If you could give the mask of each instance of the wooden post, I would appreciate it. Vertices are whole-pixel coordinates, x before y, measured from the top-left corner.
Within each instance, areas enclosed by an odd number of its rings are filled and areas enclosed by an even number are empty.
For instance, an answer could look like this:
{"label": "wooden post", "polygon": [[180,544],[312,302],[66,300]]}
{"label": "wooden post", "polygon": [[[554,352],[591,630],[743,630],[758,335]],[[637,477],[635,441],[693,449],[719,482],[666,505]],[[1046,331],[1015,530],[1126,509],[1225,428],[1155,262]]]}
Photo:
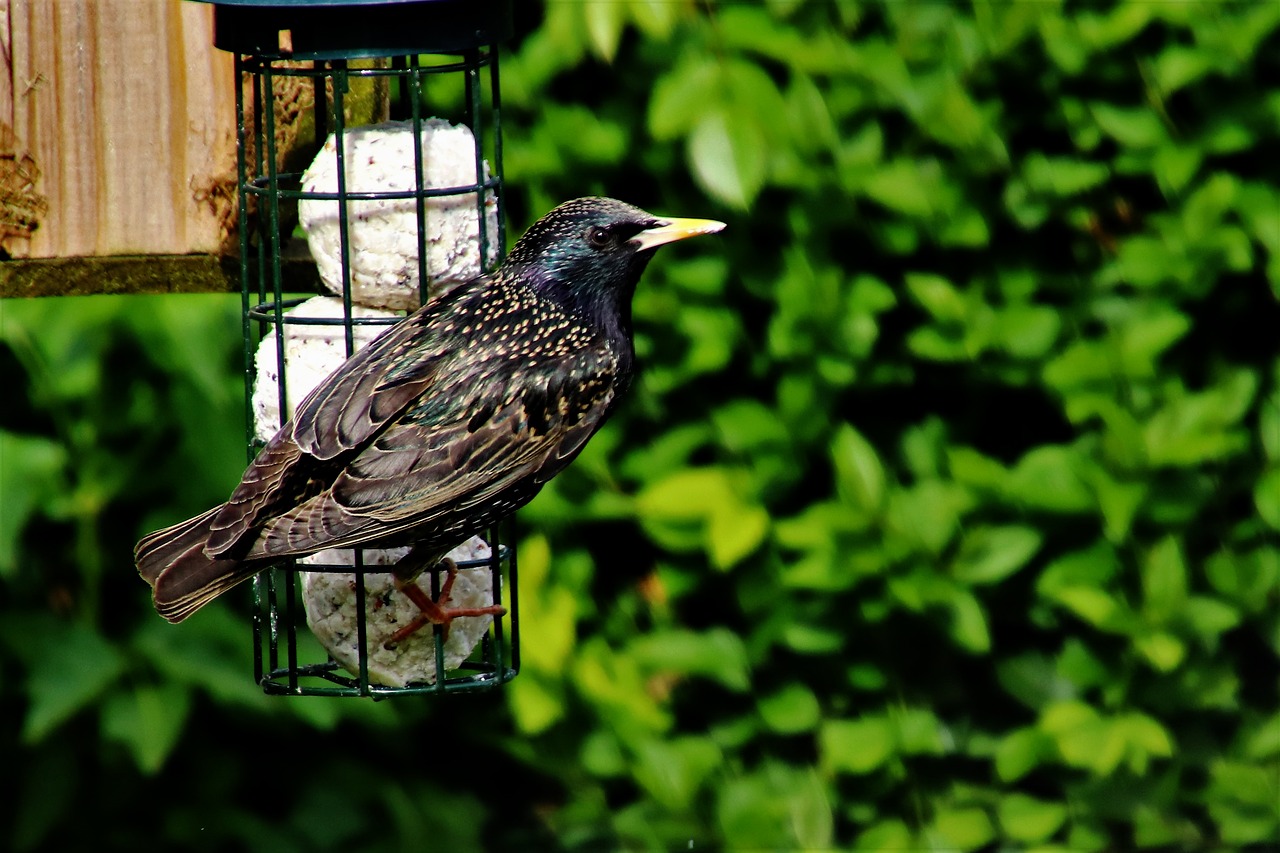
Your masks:
{"label": "wooden post", "polygon": [[[233,56],[212,47],[212,9],[208,4],[162,0],[0,0],[0,43],[4,64],[0,82],[0,258],[71,258],[92,256],[220,254],[231,248],[234,235],[235,139]],[[0,280],[13,280],[12,269],[7,277],[0,262]]]}
{"label": "wooden post", "polygon": [[[213,5],[175,0],[0,0],[0,287],[0,296],[233,290],[238,288],[236,215],[235,78],[233,55],[213,47]],[[303,165],[319,146],[311,121],[312,90],[303,78],[279,78],[277,100],[292,107],[277,116],[277,148],[282,163],[304,155]],[[356,82],[347,96],[348,126],[387,119],[388,85],[378,77]],[[287,260],[288,276],[307,290],[314,282],[314,265],[301,256]]]}

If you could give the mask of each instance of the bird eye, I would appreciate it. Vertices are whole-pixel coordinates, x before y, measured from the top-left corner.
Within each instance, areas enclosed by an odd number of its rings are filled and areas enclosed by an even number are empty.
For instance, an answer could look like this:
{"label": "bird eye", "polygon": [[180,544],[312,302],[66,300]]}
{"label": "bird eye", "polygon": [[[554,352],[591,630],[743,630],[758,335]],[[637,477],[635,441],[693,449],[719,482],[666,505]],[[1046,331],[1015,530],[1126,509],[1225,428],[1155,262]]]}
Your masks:
{"label": "bird eye", "polygon": [[589,228],[586,234],[587,241],[593,248],[602,249],[611,245],[613,241],[612,234],[606,229],[598,226]]}

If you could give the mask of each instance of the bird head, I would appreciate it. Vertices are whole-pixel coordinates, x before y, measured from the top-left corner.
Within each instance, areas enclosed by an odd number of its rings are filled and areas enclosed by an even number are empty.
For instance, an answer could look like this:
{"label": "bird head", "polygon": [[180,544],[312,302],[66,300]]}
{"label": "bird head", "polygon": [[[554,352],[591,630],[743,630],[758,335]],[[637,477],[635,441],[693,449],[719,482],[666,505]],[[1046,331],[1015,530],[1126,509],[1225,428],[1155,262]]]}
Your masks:
{"label": "bird head", "polygon": [[558,301],[568,309],[610,327],[617,325],[621,331],[629,331],[630,302],[640,275],[658,247],[674,241],[722,230],[725,223],[712,220],[659,217],[612,198],[586,197],[563,203],[538,220],[516,243],[503,266],[511,271],[519,267],[540,293]]}

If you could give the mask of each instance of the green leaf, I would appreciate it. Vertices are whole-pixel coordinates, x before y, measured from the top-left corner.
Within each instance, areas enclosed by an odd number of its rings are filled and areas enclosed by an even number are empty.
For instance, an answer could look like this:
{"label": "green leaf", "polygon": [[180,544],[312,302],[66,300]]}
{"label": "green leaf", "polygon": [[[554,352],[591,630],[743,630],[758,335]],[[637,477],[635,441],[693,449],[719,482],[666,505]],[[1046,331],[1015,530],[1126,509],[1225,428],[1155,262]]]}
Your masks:
{"label": "green leaf", "polygon": [[38,744],[74,715],[92,706],[104,691],[119,678],[125,667],[124,658],[115,647],[89,628],[79,623],[56,620],[49,616],[25,621],[11,620],[5,627],[3,639],[22,655],[27,668],[27,692],[30,699],[21,733],[23,743]]}
{"label": "green leaf", "polygon": [[904,851],[920,849],[914,835],[905,823],[897,819],[878,821],[859,833],[855,842],[854,849],[860,851],[873,851],[879,853],[886,851]]}
{"label": "green leaf", "polygon": [[[1102,280],[1109,282],[1116,280],[1141,288],[1153,288],[1170,280],[1179,281],[1185,269],[1184,247],[1180,242],[1171,246],[1170,241],[1151,236],[1137,234],[1121,242],[1114,266],[1104,269]],[[1146,365],[1142,368],[1148,373],[1152,372],[1154,365]]]}
{"label": "green leaf", "polygon": [[977,353],[969,347],[963,335],[953,330],[946,331],[934,326],[921,326],[913,330],[908,337],[908,344],[911,351],[922,359],[945,362],[961,362],[971,360]]}
{"label": "green leaf", "polygon": [[722,468],[709,467],[681,469],[647,486],[636,498],[636,508],[642,516],[661,519],[688,520],[701,520],[713,514],[718,507],[735,507],[739,502],[729,472]]}
{"label": "green leaf", "polygon": [[1180,216],[1187,238],[1196,243],[1203,242],[1216,231],[1224,216],[1235,204],[1240,184],[1232,176],[1219,172],[1211,175],[1187,198],[1183,205]]}
{"label": "green leaf", "polygon": [[776,761],[766,761],[760,769],[738,773],[719,786],[716,813],[722,835],[717,838],[731,849],[769,848],[774,849],[829,849],[832,845],[833,821],[831,802],[824,780],[814,770],[792,766]]}
{"label": "green leaf", "polygon": [[1002,797],[998,806],[998,819],[1003,830],[1013,840],[1024,843],[1040,843],[1053,835],[1066,822],[1067,808],[1063,804],[1044,801],[1015,791]]}
{"label": "green leaf", "polygon": [[1093,708],[1081,702],[1065,701],[1049,706],[1042,715],[1039,725],[1041,730],[1052,736],[1064,761],[1070,766],[1091,770],[1097,776],[1105,776],[1113,772],[1125,757],[1128,746],[1125,730],[1116,721],[1102,718]]}
{"label": "green leaf", "polygon": [[937,480],[925,480],[910,488],[891,491],[886,516],[887,527],[894,536],[931,554],[939,554],[951,540],[958,528],[960,514],[971,502],[970,496],[960,487]]}
{"label": "green leaf", "polygon": [[734,452],[742,452],[762,447],[785,445],[790,437],[785,425],[779,420],[777,411],[755,400],[739,399],[722,403],[710,415],[720,441],[726,448]]}
{"label": "green leaf", "polygon": [[585,17],[587,29],[594,52],[608,63],[613,61],[626,20],[626,4],[619,2],[584,3],[581,7]]}
{"label": "green leaf", "polygon": [[895,750],[895,737],[893,728],[887,718],[880,716],[870,716],[852,720],[831,720],[824,723],[819,731],[819,752],[823,766],[830,772],[845,772],[862,775],[870,772],[888,760]]}
{"label": "green leaf", "polygon": [[1168,731],[1160,722],[1149,716],[1136,712],[1131,712],[1120,717],[1117,721],[1130,745],[1131,759],[1135,756],[1139,757],[1138,766],[1131,765],[1135,773],[1141,774],[1146,772],[1146,757],[1168,758],[1174,755],[1176,747]]}
{"label": "green leaf", "polygon": [[1166,138],[1167,134],[1156,115],[1147,107],[1124,108],[1102,103],[1096,103],[1091,108],[1094,119],[1101,130],[1125,147],[1142,149],[1154,147]]}
{"label": "green leaf", "polygon": [[1135,638],[1135,647],[1158,672],[1171,672],[1184,661],[1186,653],[1186,646],[1180,639],[1166,632],[1156,631]]}
{"label": "green leaf", "polygon": [[1079,472],[1081,465],[1081,453],[1076,447],[1048,444],[1044,444],[1029,450],[1018,462],[1010,473],[1006,487],[1010,498],[1034,508],[1063,513],[1080,513],[1093,509],[1095,501]]}
{"label": "green leaf", "polygon": [[1008,156],[1002,141],[993,133],[989,117],[955,76],[947,75],[940,82],[930,102],[919,114],[923,130],[931,136],[948,145],[959,148],[973,148],[984,142],[989,156],[998,157],[1002,160]]}
{"label": "green leaf", "polygon": [[557,684],[549,683],[536,672],[530,672],[511,685],[512,693],[511,705],[513,718],[519,731],[533,736],[544,731],[563,716],[565,703]]}
{"label": "green leaf", "polygon": [[944,849],[964,851],[974,850],[990,842],[995,837],[995,830],[989,817],[985,811],[977,808],[941,809],[936,815],[927,835],[938,838]]}
{"label": "green leaf", "polygon": [[679,4],[671,3],[666,0],[628,0],[631,8],[631,18],[638,28],[653,38],[663,40],[668,38],[679,17],[686,9]]}
{"label": "green leaf", "polygon": [[956,482],[978,489],[994,492],[1003,491],[1009,472],[1003,465],[971,448],[954,446],[948,448],[947,469]]}
{"label": "green leaf", "polygon": [[102,725],[104,734],[127,745],[139,768],[145,775],[153,775],[159,771],[177,743],[189,713],[191,704],[189,691],[180,685],[170,683],[157,686],[141,686],[131,691],[121,691],[112,695],[103,711]]}
{"label": "green leaf", "polygon": [[1068,197],[1082,193],[1106,182],[1110,176],[1110,169],[1102,164],[1062,157],[1048,157],[1033,151],[1023,162],[1023,177],[1029,187],[1035,191],[1058,197]]}
{"label": "green leaf", "polygon": [[1164,95],[1169,95],[1196,81],[1212,70],[1215,64],[1210,55],[1201,49],[1174,44],[1163,50],[1153,63],[1153,79]]}
{"label": "green leaf", "polygon": [[1071,343],[1043,366],[1043,378],[1048,385],[1061,393],[1068,394],[1078,388],[1086,387],[1100,380],[1111,379],[1115,368],[1113,360],[1105,346],[1095,341],[1082,340]]}
{"label": "green leaf", "polygon": [[1280,713],[1276,713],[1256,727],[1249,735],[1244,750],[1244,757],[1254,760],[1270,759],[1280,755]]}
{"label": "green leaf", "polygon": [[1156,811],[1150,807],[1142,807],[1133,812],[1133,834],[1135,846],[1145,849],[1153,848],[1168,849],[1178,846],[1186,847],[1188,842],[1200,841],[1201,837],[1192,823],[1184,818],[1176,818]]}
{"label": "green leaf", "polygon": [[962,324],[967,319],[968,309],[964,297],[949,280],[941,276],[924,273],[912,272],[904,275],[904,282],[915,301],[928,311],[934,319],[944,323]]}
{"label": "green leaf", "polygon": [[729,569],[756,551],[765,540],[769,528],[770,518],[766,510],[758,506],[741,505],[735,506],[723,506],[711,514],[707,528],[707,549],[713,565],[722,570]]}
{"label": "green leaf", "polygon": [[941,755],[947,751],[943,735],[943,725],[930,709],[915,707],[901,707],[891,710],[890,719],[898,750],[905,755]]}
{"label": "green leaf", "polygon": [[820,709],[817,699],[809,688],[797,682],[792,682],[776,692],[760,698],[757,703],[757,708],[766,725],[770,730],[786,735],[799,733],[813,728],[819,721]]}
{"label": "green leaf", "polygon": [[1097,504],[1103,518],[1106,538],[1114,542],[1124,541],[1128,536],[1138,511],[1142,508],[1148,496],[1148,484],[1144,481],[1128,481],[1112,478],[1107,470],[1099,466],[1090,472],[1089,480],[1096,492]]}
{"label": "green leaf", "polygon": [[849,191],[859,190],[867,178],[881,162],[884,157],[884,140],[883,131],[878,122],[869,118],[860,126],[841,138],[836,155],[836,163],[842,187]]}
{"label": "green leaf", "polygon": [[66,489],[62,474],[68,458],[64,446],[54,441],[39,436],[22,435],[0,430],[0,493],[3,497],[4,507],[0,514],[0,578],[11,578],[18,570],[18,545],[20,536],[30,517],[41,509],[51,497]]}
{"label": "green leaf", "polygon": [[856,664],[848,668],[848,680],[850,685],[859,690],[868,691],[875,691],[882,690],[888,682],[886,675],[880,668],[869,664]]}
{"label": "green leaf", "polygon": [[789,840],[786,824],[785,805],[782,799],[783,792],[776,789],[767,773],[758,771],[728,779],[717,791],[716,815],[719,831],[718,838],[731,847],[762,845],[782,848]]}
{"label": "green leaf", "polygon": [[1106,683],[1111,676],[1110,670],[1080,639],[1072,638],[1066,642],[1056,661],[1056,671],[1061,678],[1067,681],[1070,686],[1060,695],[1055,695],[1050,698],[1070,698],[1088,688]]}
{"label": "green leaf", "polygon": [[1152,164],[1152,171],[1166,195],[1173,196],[1182,193],[1198,173],[1204,160],[1204,152],[1198,148],[1171,142],[1160,146],[1155,153]]}
{"label": "green leaf", "polygon": [[952,574],[958,581],[968,584],[982,584],[997,583],[1023,567],[1040,548],[1042,537],[1034,528],[1020,526],[1009,526],[999,527],[982,526],[968,529],[962,538],[959,551],[953,563]]}
{"label": "green leaf", "polygon": [[839,425],[832,443],[831,455],[836,475],[836,487],[841,499],[868,515],[877,515],[883,504],[885,492],[885,472],[874,447],[849,423]]}
{"label": "green leaf", "polygon": [[1280,788],[1269,768],[1224,760],[1214,761],[1210,768],[1210,780],[1205,797],[1209,811],[1218,827],[1219,835],[1229,844],[1244,846],[1255,843],[1271,843],[1280,822]]}
{"label": "green leaf", "polygon": [[1182,312],[1163,310],[1155,310],[1131,319],[1125,323],[1120,336],[1120,354],[1127,373],[1131,375],[1150,375],[1153,371],[1159,355],[1187,334],[1191,327],[1191,319]]}
{"label": "green leaf", "polygon": [[950,216],[941,223],[937,238],[940,245],[950,247],[980,248],[989,245],[991,234],[987,219],[978,209],[971,207],[963,207],[952,212]]}
{"label": "green leaf", "polygon": [[547,105],[546,109],[548,126],[554,129],[555,139],[560,149],[572,151],[572,157],[585,164],[612,164],[625,154],[628,144],[628,133],[622,127],[596,112],[580,105],[560,106]]}
{"label": "green leaf", "polygon": [[521,631],[525,641],[524,666],[532,671],[559,675],[564,672],[571,658],[579,606],[571,591],[549,580],[553,560],[549,543],[545,536],[535,535],[522,540],[519,545],[521,578],[534,590],[522,602],[522,608],[530,618]]}
{"label": "green leaf", "polygon": [[701,54],[687,58],[659,77],[649,102],[648,113],[648,129],[656,140],[665,141],[680,138],[693,129],[706,113],[708,92],[718,85],[720,67],[713,59]]}
{"label": "green leaf", "polygon": [[995,766],[998,777],[1005,782],[1014,782],[1045,762],[1053,755],[1054,750],[1052,741],[1047,735],[1035,728],[1028,727],[1013,730],[1002,738],[996,749],[995,758]]}
{"label": "green leaf", "polygon": [[1154,465],[1189,466],[1238,454],[1247,446],[1249,436],[1235,425],[1246,413],[1258,387],[1258,375],[1252,370],[1237,370],[1204,392],[1176,394],[1148,420],[1143,430],[1143,437],[1149,458]]}
{"label": "green leaf", "polygon": [[[863,577],[880,573],[884,569],[883,556],[873,550],[864,550],[840,552],[829,542],[783,566],[780,578],[783,585],[792,589],[817,591],[831,593],[849,589],[857,584]],[[835,532],[834,528],[828,531],[828,538]]]}
{"label": "green leaf", "polygon": [[147,619],[137,629],[131,644],[145,661],[170,681],[202,689],[221,705],[253,708],[262,711],[273,702],[251,679],[246,679],[244,651],[244,622],[227,608],[215,604],[205,608],[184,622],[180,629],[159,619]]}
{"label": "green leaf", "polygon": [[863,192],[871,199],[889,209],[910,217],[927,218],[934,214],[938,200],[936,191],[939,177],[934,169],[925,170],[915,161],[900,159],[883,164],[868,176],[862,187]]}
{"label": "green leaf", "polygon": [[723,756],[719,748],[706,738],[689,736],[666,740],[646,739],[637,746],[633,774],[636,781],[648,794],[665,807],[675,810],[687,809],[700,789],[714,770],[723,764]]}
{"label": "green leaf", "polygon": [[1187,597],[1179,615],[1191,626],[1191,630],[1199,637],[1202,643],[1213,648],[1220,635],[1238,626],[1241,621],[1241,614],[1239,609],[1214,598],[1194,595]]}
{"label": "green leaf", "polygon": [[634,660],[643,668],[652,672],[685,676],[698,676],[710,679],[735,692],[744,692],[750,687],[750,672],[746,650],[740,637],[726,628],[714,628],[704,631],[696,631],[684,629],[667,629],[640,636],[631,643],[629,651]]}
{"label": "green leaf", "polygon": [[1128,610],[1116,599],[1103,590],[1090,587],[1076,586],[1068,586],[1053,590],[1050,596],[1077,616],[1099,629],[1123,633],[1128,629]]}
{"label": "green leaf", "polygon": [[1047,306],[1028,304],[1015,304],[1004,307],[997,313],[998,335],[1001,345],[1012,357],[1026,359],[1041,359],[1048,353],[1057,340],[1062,325],[1060,314],[1057,310]]}
{"label": "green leaf", "polygon": [[766,141],[762,132],[753,122],[739,115],[730,115],[721,109],[706,114],[693,129],[688,139],[688,157],[695,176],[708,193],[728,205],[742,209],[748,208],[764,184],[766,173]]}
{"label": "green leaf", "polygon": [[971,653],[983,654],[991,650],[991,641],[986,615],[979,601],[971,592],[957,590],[950,597],[948,602],[951,610],[950,633],[953,639],[962,647]]}
{"label": "green leaf", "polygon": [[1114,547],[1104,539],[1097,539],[1087,548],[1070,552],[1052,561],[1042,573],[1037,585],[1037,590],[1041,595],[1051,597],[1057,590],[1067,587],[1104,587],[1116,575],[1120,567],[1119,558]]}
{"label": "green leaf", "polygon": [[1053,62],[1064,72],[1073,77],[1079,74],[1088,61],[1090,50],[1081,37],[1078,27],[1071,18],[1055,14],[1049,14],[1042,18],[1040,27],[1041,41],[1046,52]]}
{"label": "green leaf", "polygon": [[1165,624],[1181,609],[1186,599],[1187,589],[1187,569],[1178,540],[1172,536],[1165,536],[1147,554],[1142,567],[1142,581],[1144,596],[1143,614],[1155,625]]}
{"label": "green leaf", "polygon": [[840,649],[845,643],[845,637],[842,631],[803,624],[789,623],[783,629],[781,637],[782,643],[789,649],[799,654],[808,655],[828,655]]}
{"label": "green leaf", "polygon": [[788,113],[796,145],[803,150],[835,150],[840,144],[839,133],[822,92],[810,76],[802,73],[795,73],[787,94]]}
{"label": "green leaf", "polygon": [[621,743],[611,730],[599,729],[588,733],[584,738],[580,752],[582,765],[588,772],[601,777],[615,777],[622,776],[628,772],[630,763],[623,751]]}
{"label": "green leaf", "polygon": [[1280,467],[1273,467],[1264,472],[1258,479],[1254,487],[1253,496],[1255,506],[1261,519],[1273,530],[1280,531]]}
{"label": "green leaf", "polygon": [[1246,611],[1255,612],[1260,608],[1280,581],[1280,552],[1273,548],[1260,548],[1242,553],[1237,553],[1224,549],[1212,555],[1205,563],[1205,574],[1213,588],[1223,596],[1241,605]]}
{"label": "green leaf", "polygon": [[1083,41],[1095,50],[1103,50],[1116,47],[1134,38],[1148,23],[1155,12],[1144,3],[1125,3],[1096,14],[1083,14],[1078,17],[1079,32]]}
{"label": "green leaf", "polygon": [[573,683],[583,699],[611,717],[613,727],[627,738],[646,736],[650,733],[666,730],[670,724],[668,709],[654,698],[646,688],[646,676],[635,658],[612,649],[597,635],[581,644],[574,660],[571,675]]}
{"label": "green leaf", "polygon": [[1038,710],[1053,701],[1074,698],[1076,691],[1074,685],[1058,673],[1054,661],[1043,655],[1033,652],[1028,652],[997,664],[996,675],[1002,687],[1026,706]]}
{"label": "green leaf", "polygon": [[826,782],[815,768],[809,768],[783,774],[775,784],[780,787],[787,806],[790,831],[799,849],[818,850],[829,849],[833,846],[834,824],[831,798]]}

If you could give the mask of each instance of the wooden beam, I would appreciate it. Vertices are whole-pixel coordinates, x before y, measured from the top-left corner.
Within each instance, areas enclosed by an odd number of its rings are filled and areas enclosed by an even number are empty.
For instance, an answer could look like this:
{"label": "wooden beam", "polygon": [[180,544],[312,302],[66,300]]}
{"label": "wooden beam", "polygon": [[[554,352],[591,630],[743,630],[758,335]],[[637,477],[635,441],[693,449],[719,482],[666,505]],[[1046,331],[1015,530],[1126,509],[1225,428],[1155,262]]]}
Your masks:
{"label": "wooden beam", "polygon": [[[239,260],[233,256],[194,255],[160,256],[149,255],[15,260],[0,262],[0,298],[102,294],[227,292],[240,290]],[[285,291],[292,294],[322,292],[315,266],[308,256],[282,259],[282,281]]]}
{"label": "wooden beam", "polygon": [[[5,178],[4,162],[25,164],[25,170],[8,168],[10,184],[35,174],[26,186],[0,186],[0,205],[10,196],[41,212],[38,222],[24,233],[11,223],[0,237],[0,246],[8,256],[38,258],[98,255],[216,253],[227,249],[233,237],[235,162],[233,57],[212,47],[212,9],[208,4],[157,0],[0,0],[0,40],[5,66],[0,84],[0,185]],[[9,216],[0,215],[0,230],[21,211],[8,210]]]}

